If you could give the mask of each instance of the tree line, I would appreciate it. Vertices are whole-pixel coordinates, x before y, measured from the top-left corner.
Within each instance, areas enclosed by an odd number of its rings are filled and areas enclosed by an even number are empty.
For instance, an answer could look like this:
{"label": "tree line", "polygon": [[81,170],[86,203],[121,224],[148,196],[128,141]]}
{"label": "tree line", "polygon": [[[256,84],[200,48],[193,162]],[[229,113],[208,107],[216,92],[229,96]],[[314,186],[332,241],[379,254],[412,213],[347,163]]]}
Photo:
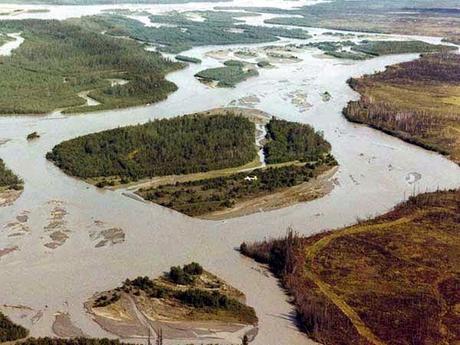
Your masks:
{"label": "tree line", "polygon": [[141,125],[124,127],[83,136],[62,143],[54,147],[47,157],[68,174],[84,178],[107,176],[118,176],[134,180],[142,178],[165,175],[194,173],[243,165],[255,159],[257,154],[254,140],[255,132],[255,125],[246,118],[229,114],[207,116],[185,116],[168,119],[157,120]]}
{"label": "tree line", "polygon": [[320,132],[316,132],[310,125],[298,123],[272,118],[267,126],[267,134],[266,136],[267,142],[264,146],[265,158],[267,164],[272,164],[293,161],[299,161],[304,162],[311,161],[315,161],[319,159],[329,152],[331,148],[330,144],[325,140]]}

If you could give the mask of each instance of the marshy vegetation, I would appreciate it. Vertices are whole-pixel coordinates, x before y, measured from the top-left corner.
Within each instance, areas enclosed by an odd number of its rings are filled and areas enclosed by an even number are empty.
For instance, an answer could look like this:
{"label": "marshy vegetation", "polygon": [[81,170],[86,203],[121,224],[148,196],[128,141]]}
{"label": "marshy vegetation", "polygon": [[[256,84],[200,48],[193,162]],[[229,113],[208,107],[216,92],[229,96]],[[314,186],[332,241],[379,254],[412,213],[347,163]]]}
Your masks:
{"label": "marshy vegetation", "polygon": [[264,23],[310,27],[318,27],[341,30],[402,34],[410,33],[415,35],[448,37],[452,40],[458,39],[460,35],[460,22],[457,8],[458,4],[456,0],[446,0],[441,4],[436,0],[429,0],[418,2],[407,0],[383,0],[376,2],[370,2],[366,0],[335,0],[328,2],[323,2],[291,9],[283,9],[271,7],[225,7],[232,10],[244,9],[250,12],[280,14],[284,16],[266,19]]}
{"label": "marshy vegetation", "polygon": [[54,147],[47,157],[68,174],[82,178],[103,177],[119,177],[125,182],[147,177],[177,174],[186,174],[226,168],[245,164],[254,160],[257,155],[254,139],[255,131],[255,124],[241,116],[235,116],[231,113],[223,113],[216,115],[194,115],[152,121],[142,125],[130,126],[87,135],[66,141]]}
{"label": "marshy vegetation", "polygon": [[[25,39],[21,46],[13,51],[12,56],[0,56],[0,73],[2,77],[0,81],[0,114],[21,113],[33,114],[38,113],[47,113],[57,109],[65,109],[69,112],[78,112],[127,107],[155,102],[166,98],[168,94],[176,90],[176,85],[164,79],[165,74],[183,66],[163,58],[159,53],[146,51],[138,42],[119,39],[83,28],[78,20],[67,21],[26,19],[28,20],[0,21],[0,32],[20,32]],[[100,105],[89,107],[84,99],[77,94],[82,91],[90,91],[88,96],[98,101]],[[126,84],[112,86],[109,79],[119,78],[130,81]]]}
{"label": "marshy vegetation", "polygon": [[351,87],[361,94],[361,99],[357,101],[351,101],[344,110],[344,115],[351,121],[366,124],[396,136],[407,141],[450,156],[455,162],[460,163],[460,100],[459,96],[460,88],[460,56],[456,54],[427,54],[417,60],[388,67],[385,71],[357,79],[348,80]]}
{"label": "marshy vegetation", "polygon": [[260,262],[268,264],[294,298],[300,325],[313,338],[325,343],[338,344],[438,344],[454,342],[459,336],[457,307],[460,302],[458,291],[460,280],[458,273],[460,246],[460,190],[451,190],[418,195],[399,205],[392,211],[382,216],[339,230],[321,233],[308,237],[299,237],[291,232],[284,238],[240,245],[242,253]]}
{"label": "marshy vegetation", "polygon": [[[277,41],[281,37],[305,39],[311,37],[305,30],[245,25],[242,21],[241,17],[253,16],[258,14],[240,12],[198,11],[181,13],[171,12],[165,14],[149,16],[150,20],[158,25],[158,27],[151,27],[145,26],[137,20],[118,15],[107,15],[82,18],[85,26],[105,32],[109,35],[127,37],[154,45],[161,51],[177,54],[197,46],[260,43]],[[194,20],[194,16],[201,20]]]}

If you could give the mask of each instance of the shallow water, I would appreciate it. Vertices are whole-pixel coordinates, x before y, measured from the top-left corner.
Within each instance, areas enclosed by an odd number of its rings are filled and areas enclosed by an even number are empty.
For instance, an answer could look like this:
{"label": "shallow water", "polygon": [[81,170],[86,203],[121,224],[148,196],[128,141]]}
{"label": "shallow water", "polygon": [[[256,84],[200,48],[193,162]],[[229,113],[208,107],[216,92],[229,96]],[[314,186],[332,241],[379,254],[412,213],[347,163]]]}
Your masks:
{"label": "shallow water", "polygon": [[[259,317],[259,334],[253,343],[262,345],[307,344],[314,343],[297,330],[293,322],[294,311],[276,281],[250,260],[242,257],[233,249],[243,242],[283,235],[290,226],[304,235],[353,223],[356,219],[383,213],[413,193],[460,186],[460,168],[445,158],[369,128],[349,123],[340,114],[347,101],[359,97],[345,83],[348,78],[381,70],[387,65],[416,58],[415,54],[381,57],[366,61],[348,61],[325,58],[315,49],[299,54],[303,62],[281,65],[274,69],[260,69],[260,75],[244,82],[232,89],[209,88],[192,77],[197,71],[219,65],[218,61],[204,55],[211,50],[228,48],[228,46],[196,48],[183,54],[203,59],[202,65],[193,65],[169,75],[168,79],[176,83],[179,89],[166,100],[151,106],[72,116],[54,115],[33,117],[13,116],[0,118],[0,140],[9,139],[0,148],[0,155],[9,167],[19,174],[25,181],[24,193],[13,206],[0,209],[0,248],[18,246],[19,250],[1,258],[0,279],[1,303],[27,306],[43,311],[43,317],[33,325],[28,318],[16,320],[31,329],[32,336],[49,335],[55,311],[68,312],[76,325],[91,336],[107,336],[84,312],[82,302],[95,292],[112,288],[128,277],[143,275],[156,276],[172,265],[182,264],[192,260],[197,261],[244,292],[250,305],[254,306]],[[275,211],[260,213],[240,218],[217,222],[192,219],[166,208],[125,197],[122,191],[103,191],[66,175],[45,159],[45,154],[61,141],[97,131],[224,106],[247,95],[256,95],[260,100],[256,108],[285,119],[313,125],[332,145],[334,155],[340,164],[333,191],[324,198]],[[119,227],[126,233],[126,242],[97,249],[89,233],[108,227]],[[57,207],[67,212],[57,226],[70,236],[63,245],[53,250],[43,246],[50,241],[46,226],[53,222],[52,211]],[[302,113],[285,95],[300,89],[305,89],[311,107]],[[10,225],[24,210],[28,212],[27,230],[19,231],[17,225]],[[27,142],[26,135],[36,130],[41,136],[37,141]],[[326,30],[312,29],[316,40],[325,39],[320,34]],[[329,102],[324,102],[321,96],[326,90],[333,96]],[[439,39],[423,38],[435,42]]]}

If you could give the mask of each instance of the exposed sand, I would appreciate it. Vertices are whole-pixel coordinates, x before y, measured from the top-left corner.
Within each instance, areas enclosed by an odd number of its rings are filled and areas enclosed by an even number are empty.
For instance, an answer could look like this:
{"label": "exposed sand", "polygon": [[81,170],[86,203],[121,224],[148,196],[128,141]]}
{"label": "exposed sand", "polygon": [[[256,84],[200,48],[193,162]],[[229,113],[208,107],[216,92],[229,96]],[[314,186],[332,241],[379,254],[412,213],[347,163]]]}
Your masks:
{"label": "exposed sand", "polygon": [[12,205],[21,195],[22,194],[22,190],[14,190],[8,189],[6,190],[0,191],[0,207],[4,207]]}
{"label": "exposed sand", "polygon": [[65,338],[80,337],[84,337],[85,335],[80,328],[76,327],[72,322],[68,313],[64,313],[60,312],[55,315],[55,320],[52,326],[52,329],[55,335],[59,337]]}
{"label": "exposed sand", "polygon": [[[85,308],[95,322],[105,330],[123,339],[136,339],[140,340],[155,339],[161,330],[164,339],[188,341],[188,344],[197,341],[201,342],[205,339],[213,339],[215,343],[224,344],[239,343],[244,335],[253,338],[257,333],[257,325],[245,324],[234,321],[234,315],[230,320],[228,314],[215,314],[204,309],[190,307],[177,301],[173,298],[151,298],[145,293],[124,292],[124,290],[115,289],[96,294],[85,303]],[[209,291],[218,291],[245,304],[245,297],[243,293],[223,281],[214,275],[205,271],[193,284],[193,288],[200,288]],[[173,291],[184,291],[191,287],[176,284],[162,277],[155,279],[155,283]],[[95,306],[95,302],[101,297],[110,298],[116,294],[120,296],[117,300],[104,306]]]}

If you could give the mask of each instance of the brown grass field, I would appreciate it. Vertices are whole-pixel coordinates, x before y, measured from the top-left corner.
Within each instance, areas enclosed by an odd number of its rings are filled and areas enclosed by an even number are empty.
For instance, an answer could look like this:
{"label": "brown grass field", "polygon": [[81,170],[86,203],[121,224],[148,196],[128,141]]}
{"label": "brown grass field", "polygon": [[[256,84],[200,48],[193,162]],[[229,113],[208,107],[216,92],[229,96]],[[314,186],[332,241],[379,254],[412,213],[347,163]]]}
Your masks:
{"label": "brown grass field", "polygon": [[314,338],[324,344],[387,344],[391,345],[434,344],[459,344],[460,337],[460,190],[424,194],[411,198],[387,214],[337,231],[321,233],[307,238],[299,238],[291,233],[284,239],[241,245],[242,253],[268,264],[282,280],[283,284],[293,296],[302,327]]}
{"label": "brown grass field", "polygon": [[351,121],[366,124],[396,136],[407,141],[449,156],[455,163],[460,163],[460,54],[431,54],[423,56],[417,60],[388,67],[385,71],[349,81],[351,87],[361,94],[361,100],[350,102],[344,110],[345,117]]}

